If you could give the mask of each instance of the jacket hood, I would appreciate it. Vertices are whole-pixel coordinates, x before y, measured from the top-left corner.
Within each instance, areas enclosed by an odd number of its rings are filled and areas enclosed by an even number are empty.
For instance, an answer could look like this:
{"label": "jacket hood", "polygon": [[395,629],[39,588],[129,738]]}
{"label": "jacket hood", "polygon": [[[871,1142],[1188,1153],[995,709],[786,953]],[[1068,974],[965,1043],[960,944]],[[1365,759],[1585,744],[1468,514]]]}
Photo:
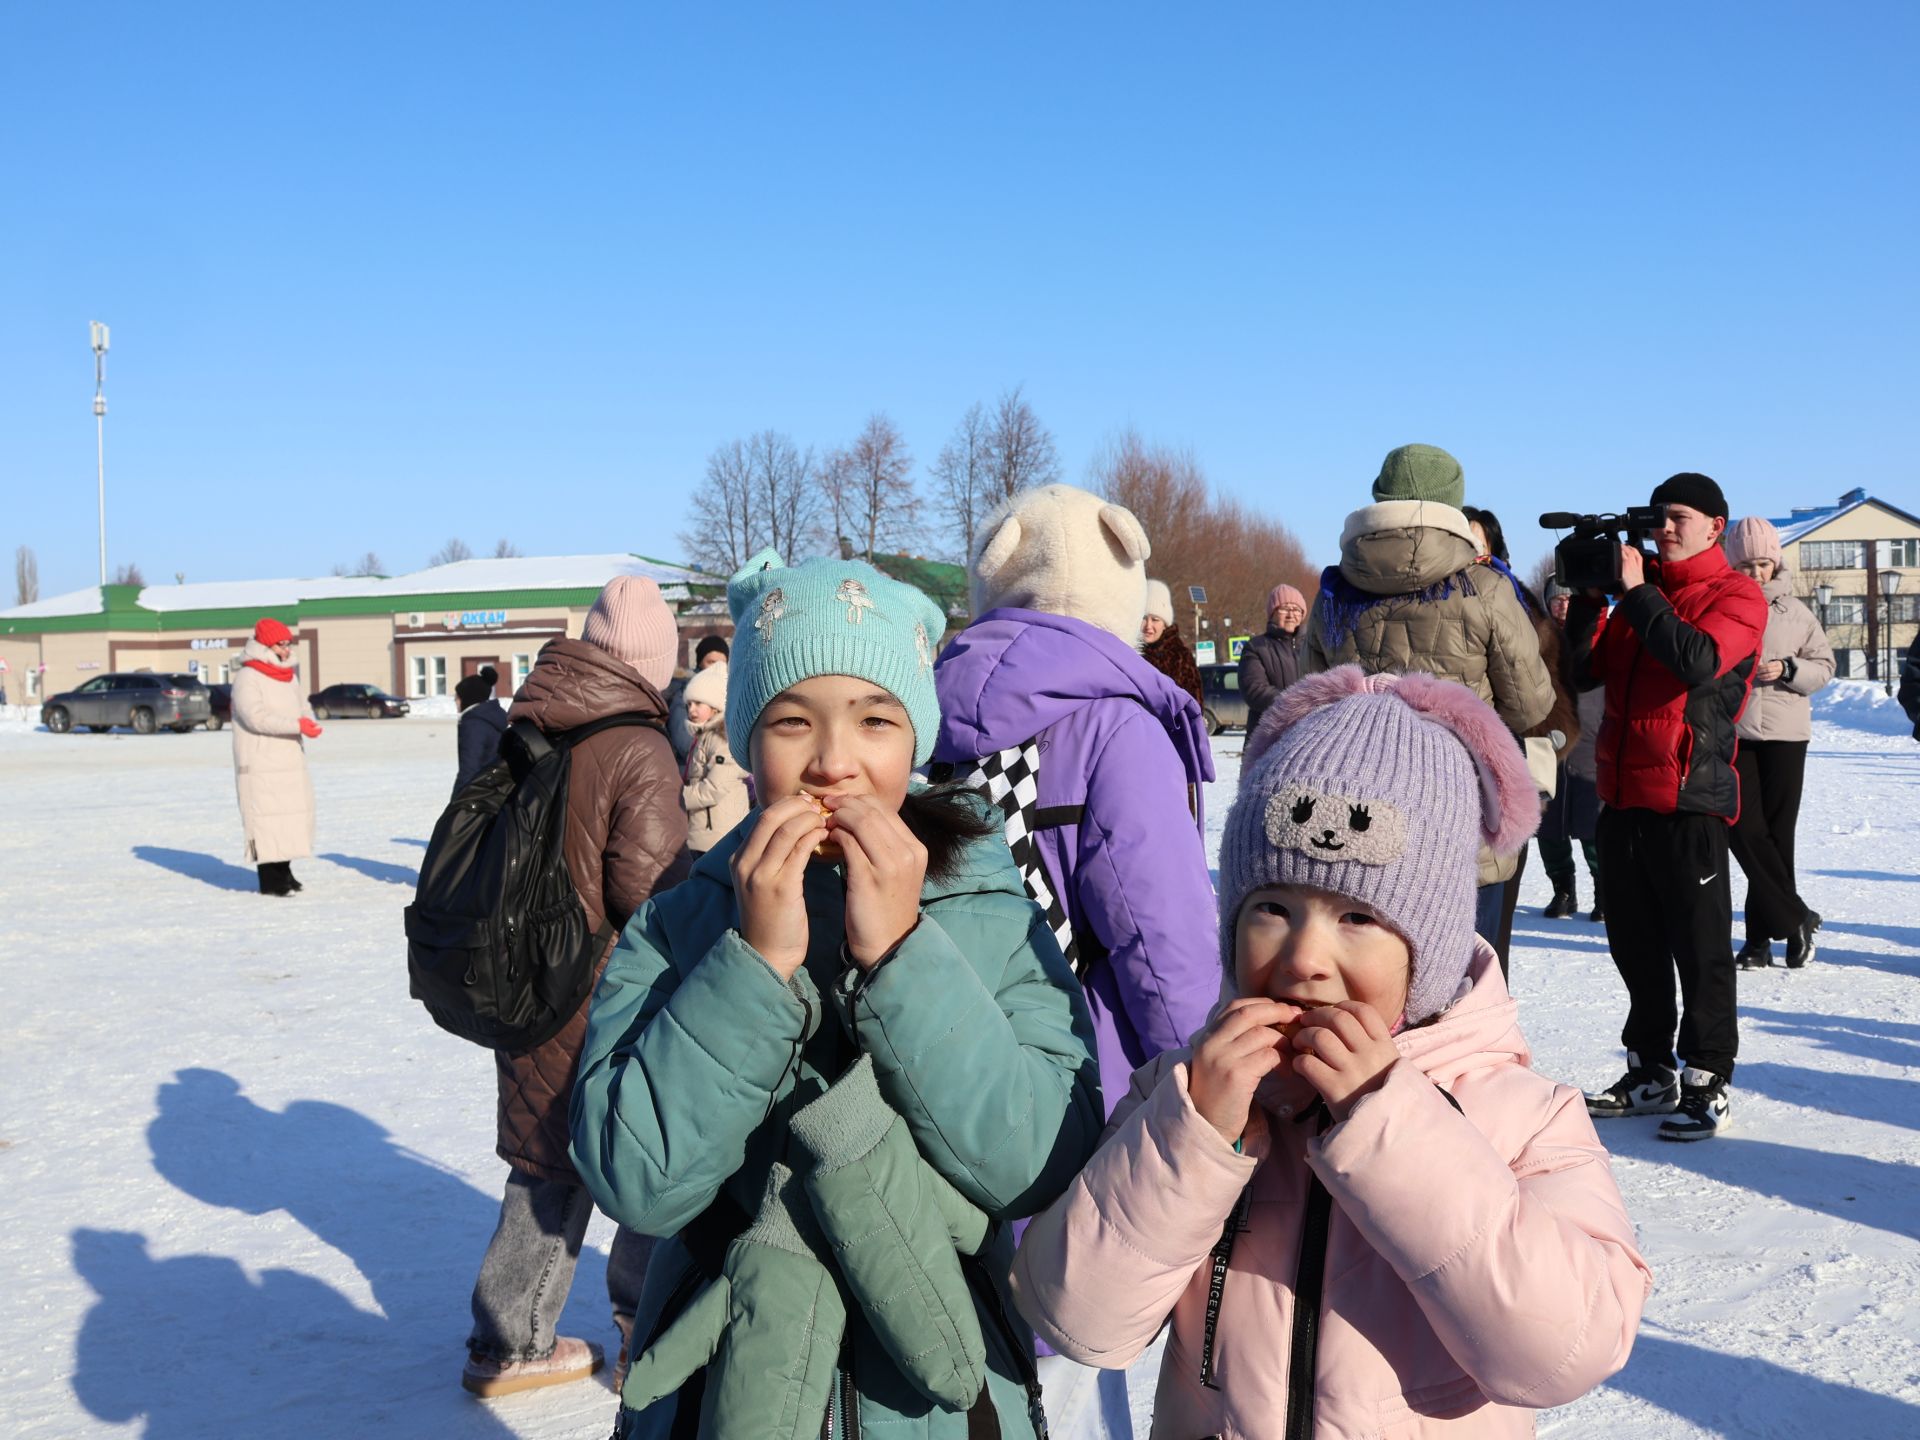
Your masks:
{"label": "jacket hood", "polygon": [[1375,595],[1398,595],[1422,591],[1469,567],[1478,552],[1464,513],[1453,507],[1429,501],[1386,501],[1363,507],[1348,515],[1342,530],[1340,572],[1354,587]]}
{"label": "jacket hood", "polygon": [[[928,876],[923,885],[922,902],[966,894],[1006,893],[1026,898],[1027,893],[1004,836],[997,831],[963,846],[952,874],[942,881]],[[731,860],[758,821],[763,807],[754,806],[744,820],[694,861],[689,878],[714,884],[731,893],[734,887]],[[807,885],[824,884],[828,875],[839,877],[840,865],[813,864],[808,867]]]}
{"label": "jacket hood", "polygon": [[547,732],[571,729],[609,715],[629,712],[649,715],[665,723],[668,708],[658,691],[641,677],[634,668],[598,647],[577,639],[560,639],[546,643],[508,713],[509,721],[528,719]]}
{"label": "jacket hood", "polygon": [[1794,595],[1792,576],[1783,571],[1778,573],[1761,587],[1772,609],[1779,611],[1785,611]]}
{"label": "jacket hood", "polygon": [[1138,702],[1164,726],[1188,766],[1188,780],[1212,780],[1215,772],[1200,710],[1193,698],[1131,647],[1104,630],[1074,618],[1008,607],[988,612],[954,638],[943,652],[935,673],[942,719],[936,753],[944,758],[985,756],[1021,743],[1094,702],[1117,698]]}
{"label": "jacket hood", "polygon": [[1429,1022],[1399,1031],[1394,1040],[1401,1053],[1436,1082],[1446,1087],[1467,1073],[1509,1062],[1531,1067],[1531,1050],[1517,1023],[1518,1008],[1503,980],[1496,952],[1488,942],[1476,936],[1463,996]]}

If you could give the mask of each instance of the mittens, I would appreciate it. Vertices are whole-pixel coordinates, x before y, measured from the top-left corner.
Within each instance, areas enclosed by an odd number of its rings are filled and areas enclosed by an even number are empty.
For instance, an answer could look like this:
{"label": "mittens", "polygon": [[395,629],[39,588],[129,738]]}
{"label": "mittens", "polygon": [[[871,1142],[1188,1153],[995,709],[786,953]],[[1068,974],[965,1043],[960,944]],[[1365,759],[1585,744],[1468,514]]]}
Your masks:
{"label": "mittens", "polygon": [[790,1134],[815,1160],[805,1182],[814,1213],[832,1248],[833,1260],[881,1342],[911,1383],[942,1406],[963,1411],[978,1397],[986,1381],[986,1347],[971,1294],[959,1266],[957,1251],[976,1252],[987,1234],[987,1217],[925,1163],[904,1122],[880,1095],[871,1058],[863,1056],[826,1094],[796,1113]]}
{"label": "mittens", "polygon": [[308,738],[318,738],[322,733],[322,728],[313,718],[302,716],[298,722],[301,733]]}
{"label": "mittens", "polygon": [[640,1410],[677,1391],[694,1371],[709,1363],[700,1434],[728,1440],[812,1440],[830,1401],[846,1315],[834,1275],[823,1259],[823,1240],[811,1216],[804,1191],[786,1167],[775,1164],[756,1219],[728,1248],[721,1277],[702,1290],[658,1340],[634,1360],[621,1395],[625,1406]]}

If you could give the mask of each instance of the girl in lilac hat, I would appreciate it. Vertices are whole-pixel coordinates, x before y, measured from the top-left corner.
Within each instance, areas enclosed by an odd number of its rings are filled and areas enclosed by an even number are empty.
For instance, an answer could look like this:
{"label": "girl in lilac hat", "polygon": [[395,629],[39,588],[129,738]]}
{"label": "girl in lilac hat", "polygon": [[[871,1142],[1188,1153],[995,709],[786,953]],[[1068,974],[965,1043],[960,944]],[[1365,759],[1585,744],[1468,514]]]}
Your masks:
{"label": "girl in lilac hat", "polygon": [[1625,1364],[1651,1279],[1580,1093],[1535,1074],[1492,948],[1473,933],[1477,847],[1513,852],[1537,823],[1537,801],[1521,755],[1492,709],[1459,685],[1422,674],[1369,676],[1353,665],[1304,679],[1280,696],[1252,739],[1219,859],[1224,1001],[1194,1043],[1140,1067],[1088,1169],[1027,1231],[1013,1268],[1016,1301],[1043,1339],[1083,1364],[1122,1367],[1171,1322],[1155,1411],[1155,1434],[1272,1437],[1389,1434],[1531,1436],[1534,1410],[1578,1397]]}

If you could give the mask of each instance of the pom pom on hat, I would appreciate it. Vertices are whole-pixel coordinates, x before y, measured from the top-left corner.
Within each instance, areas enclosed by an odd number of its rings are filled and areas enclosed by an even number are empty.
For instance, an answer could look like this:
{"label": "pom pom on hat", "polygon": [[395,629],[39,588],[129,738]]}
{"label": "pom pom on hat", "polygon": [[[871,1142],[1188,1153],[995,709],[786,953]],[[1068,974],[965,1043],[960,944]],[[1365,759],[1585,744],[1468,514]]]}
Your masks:
{"label": "pom pom on hat", "polygon": [[971,592],[975,615],[1008,606],[1075,618],[1112,633],[1128,645],[1137,645],[1147,604],[1146,562],[1152,551],[1147,535],[1131,511],[1075,486],[1057,484],[1022,491],[999,505],[983,523],[972,564]]}
{"label": "pom pom on hat", "polygon": [[587,616],[581,638],[634,668],[656,691],[665,687],[672,678],[678,647],[677,621],[651,577],[619,574],[606,584]]}
{"label": "pom pom on hat", "polygon": [[1225,823],[1220,862],[1221,941],[1229,981],[1239,908],[1250,891],[1265,885],[1296,884],[1352,897],[1369,906],[1406,939],[1413,959],[1406,1019],[1418,1024],[1451,1003],[1471,959],[1477,851],[1481,842],[1504,854],[1518,849],[1539,824],[1538,799],[1520,748],[1493,710],[1462,686],[1424,674],[1370,675],[1351,664],[1305,678],[1282,692],[1246,744],[1241,790]]}

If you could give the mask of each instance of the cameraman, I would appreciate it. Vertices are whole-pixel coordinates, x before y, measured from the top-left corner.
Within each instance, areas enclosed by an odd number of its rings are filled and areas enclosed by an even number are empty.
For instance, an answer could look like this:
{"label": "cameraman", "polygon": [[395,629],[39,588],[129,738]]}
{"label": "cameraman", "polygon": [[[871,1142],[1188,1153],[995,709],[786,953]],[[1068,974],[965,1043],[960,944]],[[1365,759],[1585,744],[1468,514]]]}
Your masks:
{"label": "cameraman", "polygon": [[[1733,725],[1745,704],[1767,618],[1767,603],[1757,583],[1731,568],[1720,546],[1729,511],[1719,485],[1707,476],[1682,472],[1655,488],[1650,504],[1667,506],[1664,522],[1652,533],[1659,559],[1648,563],[1634,546],[1622,545],[1617,607],[1605,616],[1602,592],[1590,589],[1572,599],[1567,626],[1573,677],[1582,690],[1604,685],[1604,712],[1596,747],[1598,789],[1605,806],[1597,826],[1609,948],[1630,996],[1622,1037],[1628,1052],[1628,1072],[1609,1089],[1586,1096],[1595,1117],[1664,1113],[1659,1135],[1672,1141],[1711,1138],[1730,1122],[1728,1090],[1737,1049],[1736,972],[1731,959],[1730,825],[1740,809]],[[1676,1074],[1675,1019],[1684,1074]],[[1676,970],[1682,999],[1677,1018],[1674,998]]]}

